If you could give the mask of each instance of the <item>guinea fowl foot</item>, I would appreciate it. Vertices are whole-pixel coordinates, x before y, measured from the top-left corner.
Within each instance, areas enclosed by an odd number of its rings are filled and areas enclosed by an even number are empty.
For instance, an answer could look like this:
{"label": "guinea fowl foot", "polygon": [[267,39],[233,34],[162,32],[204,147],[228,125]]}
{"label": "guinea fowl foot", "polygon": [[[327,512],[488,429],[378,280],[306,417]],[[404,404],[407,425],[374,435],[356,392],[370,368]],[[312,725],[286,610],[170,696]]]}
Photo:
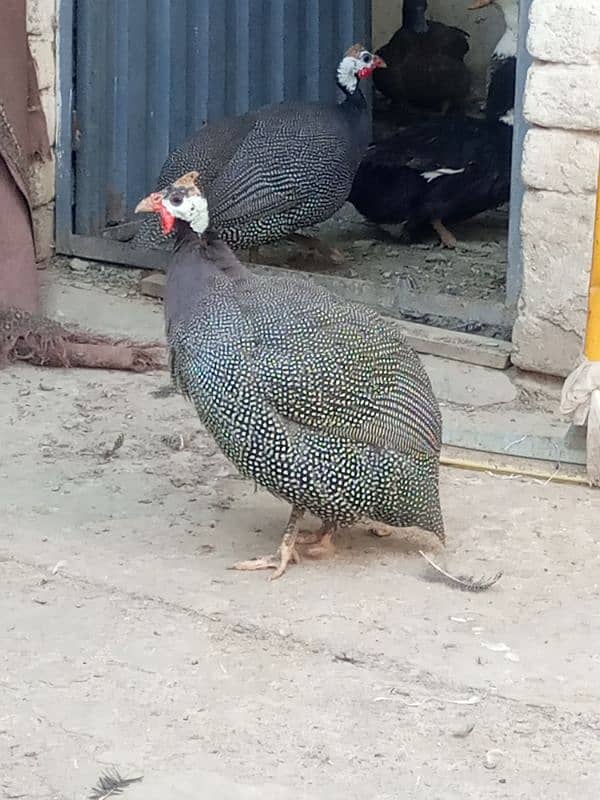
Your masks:
{"label": "guinea fowl foot", "polygon": [[320,535],[319,541],[306,549],[305,554],[313,558],[322,558],[331,556],[335,551],[335,547],[333,539],[334,535],[334,530],[328,530]]}
{"label": "guinea fowl foot", "polygon": [[337,266],[343,264],[345,259],[343,253],[338,249],[330,246],[316,237],[297,233],[290,236],[290,240],[298,244],[302,247],[311,252],[332,265]]}
{"label": "guinea fowl foot", "polygon": [[302,555],[306,555],[313,558],[319,558],[332,555],[335,550],[333,539],[335,530],[335,527],[330,524],[323,524],[321,528],[317,531],[300,531],[297,536],[296,541],[296,546],[307,547],[302,551]]}
{"label": "guinea fowl foot", "polygon": [[294,507],[290,515],[277,555],[267,556],[240,562],[233,565],[230,569],[244,571],[251,571],[267,569],[276,570],[269,580],[275,580],[283,575],[292,560],[296,564],[300,563],[300,556],[296,548],[297,539],[299,535],[298,524],[304,513]]}
{"label": "guinea fowl foot", "polygon": [[441,220],[437,219],[432,221],[432,226],[440,238],[441,241],[444,246],[450,249],[456,248],[457,244],[457,239],[444,225]]}

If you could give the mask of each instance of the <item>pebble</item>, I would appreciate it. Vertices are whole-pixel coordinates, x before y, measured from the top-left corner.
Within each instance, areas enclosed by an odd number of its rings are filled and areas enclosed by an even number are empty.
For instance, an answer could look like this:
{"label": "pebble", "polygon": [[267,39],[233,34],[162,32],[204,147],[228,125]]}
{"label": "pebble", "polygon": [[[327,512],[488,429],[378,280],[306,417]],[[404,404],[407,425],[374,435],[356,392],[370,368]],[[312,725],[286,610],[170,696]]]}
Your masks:
{"label": "pebble", "polygon": [[86,261],[78,258],[74,258],[69,261],[69,266],[72,271],[79,272],[86,272],[89,267],[89,263]]}

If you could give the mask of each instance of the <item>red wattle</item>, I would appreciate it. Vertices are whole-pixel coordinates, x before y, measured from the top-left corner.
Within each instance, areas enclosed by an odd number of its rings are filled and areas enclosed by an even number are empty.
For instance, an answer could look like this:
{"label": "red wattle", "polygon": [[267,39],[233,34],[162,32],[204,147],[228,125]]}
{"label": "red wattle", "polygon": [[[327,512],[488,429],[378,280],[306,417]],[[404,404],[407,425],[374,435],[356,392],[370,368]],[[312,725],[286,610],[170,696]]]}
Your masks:
{"label": "red wattle", "polygon": [[161,222],[161,226],[164,234],[167,235],[171,233],[175,227],[176,219],[162,204],[159,209],[159,213]]}

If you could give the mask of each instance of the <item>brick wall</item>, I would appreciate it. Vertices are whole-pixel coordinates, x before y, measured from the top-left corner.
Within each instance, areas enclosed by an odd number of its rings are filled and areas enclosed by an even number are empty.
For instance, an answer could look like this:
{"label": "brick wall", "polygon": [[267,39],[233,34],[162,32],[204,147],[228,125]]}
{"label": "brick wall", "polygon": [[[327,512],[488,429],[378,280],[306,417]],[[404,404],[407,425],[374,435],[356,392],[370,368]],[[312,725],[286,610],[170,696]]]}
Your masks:
{"label": "brick wall", "polygon": [[580,353],[586,320],[588,283],[592,249],[596,183],[600,153],[600,0],[532,0],[528,48],[535,60],[528,74],[524,104],[525,115],[531,126],[525,141],[522,172],[526,188],[521,223],[523,247],[524,281],[517,322],[514,330],[515,362],[521,368],[559,375],[567,375]]}
{"label": "brick wall", "polygon": [[[37,66],[37,72],[42,104],[47,121],[49,138],[54,152],[56,120],[56,64],[55,57],[56,7],[55,0],[27,0],[27,28],[30,47]],[[34,209],[34,224],[36,235],[38,261],[44,261],[52,255],[54,239],[55,159],[49,161],[37,162],[31,166],[30,179],[31,196]]]}

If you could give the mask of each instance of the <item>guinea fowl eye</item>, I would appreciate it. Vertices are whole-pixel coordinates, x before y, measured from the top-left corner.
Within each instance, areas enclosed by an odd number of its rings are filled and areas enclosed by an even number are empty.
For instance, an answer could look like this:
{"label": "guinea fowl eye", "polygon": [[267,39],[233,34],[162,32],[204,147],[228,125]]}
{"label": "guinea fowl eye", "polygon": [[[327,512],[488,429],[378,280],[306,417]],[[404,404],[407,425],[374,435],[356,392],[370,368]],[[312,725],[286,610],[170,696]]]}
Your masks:
{"label": "guinea fowl eye", "polygon": [[369,64],[370,63],[372,59],[372,55],[369,53],[364,53],[362,56],[362,60],[365,64]]}
{"label": "guinea fowl eye", "polygon": [[183,199],[182,195],[178,193],[175,193],[171,195],[170,199],[170,203],[174,206],[179,206],[183,203]]}

